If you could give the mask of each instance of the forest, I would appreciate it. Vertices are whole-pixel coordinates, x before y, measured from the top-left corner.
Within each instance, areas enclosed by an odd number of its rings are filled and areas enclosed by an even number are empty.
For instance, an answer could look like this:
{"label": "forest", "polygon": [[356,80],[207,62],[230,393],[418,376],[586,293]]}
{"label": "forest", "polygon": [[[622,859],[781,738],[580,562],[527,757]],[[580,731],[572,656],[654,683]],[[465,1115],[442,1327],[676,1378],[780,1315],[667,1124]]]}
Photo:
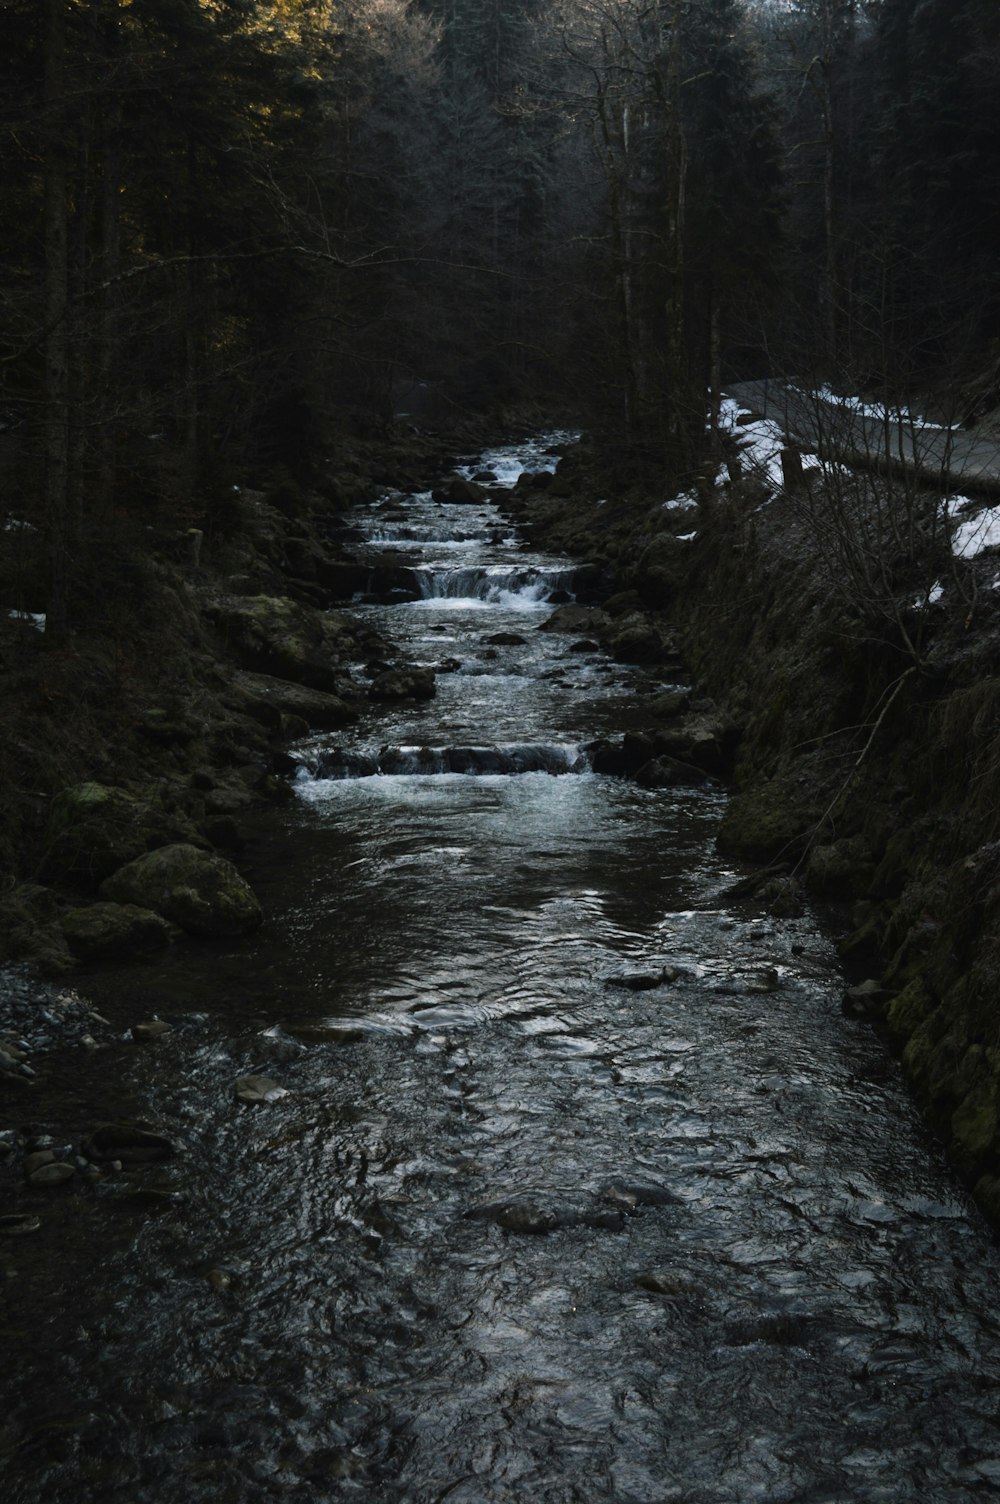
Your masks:
{"label": "forest", "polygon": [[0,169],[6,194],[0,288],[0,471],[7,531],[28,523],[47,540],[47,599],[20,600],[8,567],[9,606],[46,611],[51,645],[92,609],[96,562],[120,534],[165,517],[218,529],[232,484],[249,475],[308,477],[346,434],[387,434],[401,412],[415,421],[532,409],[585,424],[620,474],[644,470],[677,490],[709,459],[722,383],[777,374],[822,379],[840,390],[931,395],[964,419],[996,402],[1000,301],[994,263],[1000,231],[1000,13],[987,0],[240,0],[5,0],[0,9]]}

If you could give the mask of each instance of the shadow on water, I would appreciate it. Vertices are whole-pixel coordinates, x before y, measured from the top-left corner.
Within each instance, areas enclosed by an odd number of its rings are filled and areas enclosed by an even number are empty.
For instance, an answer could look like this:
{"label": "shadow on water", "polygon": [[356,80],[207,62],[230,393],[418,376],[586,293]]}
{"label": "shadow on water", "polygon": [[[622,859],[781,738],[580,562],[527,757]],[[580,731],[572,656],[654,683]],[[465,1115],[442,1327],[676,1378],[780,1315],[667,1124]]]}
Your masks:
{"label": "shadow on water", "polygon": [[[996,1255],[984,1227],[946,1172],[870,1034],[841,1018],[835,957],[813,918],[780,921],[718,901],[730,877],[713,848],[722,795],[704,790],[651,793],[592,773],[573,749],[635,717],[654,680],[535,630],[549,611],[536,586],[561,566],[521,550],[502,592],[478,586],[514,549],[493,509],[447,508],[417,496],[392,542],[443,591],[403,605],[362,607],[418,662],[454,661],[433,704],[374,711],[347,744],[325,735],[304,744],[294,803],[259,816],[249,835],[248,868],[270,918],[253,940],[178,947],[154,965],[94,977],[93,993],[118,1028],[158,1012],[175,1027],[149,1046],[113,1045],[118,1081],[109,1089],[107,1062],[77,1065],[60,1085],[81,1133],[100,1116],[142,1115],[178,1141],[175,1159],[124,1168],[44,1220],[45,1260],[11,1253],[4,1335],[16,1381],[0,1434],[0,1453],[14,1499],[196,1501],[372,1499],[483,1504],[519,1499],[707,1504],[971,1499],[1000,1491]],[[448,748],[566,748],[562,771],[455,770]],[[251,1073],[273,1079],[285,1093],[255,1108],[234,1100],[234,1081]],[[430,758],[372,771],[382,748],[429,748]],[[485,458],[509,481],[543,447]],[[353,519],[357,535],[380,548],[375,507]],[[440,552],[462,556],[463,595],[455,595]]]}

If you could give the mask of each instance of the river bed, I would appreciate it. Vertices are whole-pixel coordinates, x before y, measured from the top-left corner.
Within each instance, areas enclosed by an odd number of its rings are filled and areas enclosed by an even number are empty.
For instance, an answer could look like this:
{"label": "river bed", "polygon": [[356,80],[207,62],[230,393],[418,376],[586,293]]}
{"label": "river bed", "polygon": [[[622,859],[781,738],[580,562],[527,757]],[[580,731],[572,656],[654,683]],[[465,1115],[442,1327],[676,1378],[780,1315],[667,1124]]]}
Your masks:
{"label": "river bed", "polygon": [[[721,897],[735,877],[713,845],[725,793],[718,786],[652,792],[589,770],[587,742],[642,722],[642,701],[666,681],[540,626],[573,583],[572,565],[528,549],[494,505],[443,505],[426,496],[377,498],[353,520],[363,560],[390,556],[417,572],[419,599],[359,607],[405,656],[438,669],[435,700],[371,710],[356,731],[303,742],[294,803],[260,815],[249,836],[248,871],[270,919],[251,940],[180,945],[157,963],[96,976],[90,992],[115,1025],[159,1013],[174,1029],[150,1045],[115,1044],[115,1107],[154,1122],[182,1146],[177,1158],[111,1178],[45,1221],[30,1253],[5,1249],[8,1400],[0,1444],[6,1498],[28,1504],[121,1498],[158,1504],[336,1500],[684,1504],[969,1500],[1000,1492],[998,1258],[987,1229],[940,1159],[873,1033],[841,1016],[842,981],[831,944],[814,916],[784,921]],[[82,1132],[107,1100],[107,1058],[60,1067],[64,1110]],[[480,457],[503,481],[550,464],[552,436]],[[254,1109],[233,1100],[235,1078],[263,1072],[287,1093]]]}

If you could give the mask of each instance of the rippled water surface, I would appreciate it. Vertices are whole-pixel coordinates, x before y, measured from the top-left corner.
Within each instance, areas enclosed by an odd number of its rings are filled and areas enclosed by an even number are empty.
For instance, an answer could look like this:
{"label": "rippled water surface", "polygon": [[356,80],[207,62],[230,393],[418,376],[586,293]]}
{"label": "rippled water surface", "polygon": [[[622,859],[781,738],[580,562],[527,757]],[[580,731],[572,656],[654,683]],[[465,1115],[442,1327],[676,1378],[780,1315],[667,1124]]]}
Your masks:
{"label": "rippled water surface", "polygon": [[[841,1017],[836,959],[813,919],[778,921],[719,898],[732,879],[713,849],[721,792],[650,792],[590,773],[579,749],[600,732],[643,720],[639,699],[660,683],[539,628],[568,578],[565,564],[523,550],[493,507],[440,507],[425,496],[360,514],[361,552],[397,551],[432,583],[412,604],[362,608],[413,658],[440,668],[435,702],[373,712],[355,733],[305,743],[294,805],[263,817],[250,847],[251,874],[272,918],[253,942],[177,950],[163,963],[99,983],[116,1019],[163,1013],[176,1030],[149,1049],[120,1048],[121,1093],[185,1146],[177,1161],[136,1171],[80,1209],[58,1281],[26,1269],[22,1303],[5,1318],[16,1370],[0,1452],[16,1500],[287,1501],[683,1501],[687,1504],[969,1500],[1000,1492],[1000,1348],[996,1339],[997,1257],[985,1230],[928,1141],[872,1035]],[[556,748],[568,772],[402,772],[322,777],[323,756],[495,746]],[[288,1094],[255,1110],[235,1104],[233,1081],[262,1070]],[[541,458],[542,445],[487,457],[504,480]],[[83,1123],[91,1111],[86,1074],[64,1086]],[[663,981],[642,991],[613,984],[634,972]]]}

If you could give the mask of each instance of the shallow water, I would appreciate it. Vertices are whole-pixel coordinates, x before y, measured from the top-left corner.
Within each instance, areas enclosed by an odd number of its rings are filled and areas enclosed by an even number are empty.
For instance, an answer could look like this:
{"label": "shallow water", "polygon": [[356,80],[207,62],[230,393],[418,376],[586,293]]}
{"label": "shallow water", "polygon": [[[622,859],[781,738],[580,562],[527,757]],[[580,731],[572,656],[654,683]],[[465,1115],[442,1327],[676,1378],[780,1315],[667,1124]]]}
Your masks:
{"label": "shallow water", "polygon": [[[565,564],[524,551],[493,508],[444,507],[416,497],[389,542],[441,592],[407,605],[362,608],[416,660],[449,667],[429,705],[373,710],[355,733],[305,743],[294,805],[261,817],[250,845],[251,874],[271,918],[251,941],[179,947],[157,965],[94,979],[95,994],[120,1022],[159,1011],[176,1029],[152,1047],[120,1046],[118,1099],[180,1140],[180,1158],[113,1178],[42,1227],[62,1250],[59,1272],[25,1254],[4,1318],[14,1384],[0,1446],[10,1499],[200,1501],[377,1499],[478,1504],[520,1499],[706,1504],[977,1499],[1000,1491],[1000,1348],[995,1313],[998,1259],[987,1232],[926,1137],[873,1034],[841,1017],[836,957],[814,918],[781,922],[719,898],[733,876],[713,849],[721,791],[648,792],[589,772],[579,749],[599,733],[642,721],[641,697],[660,682],[537,629],[550,612],[543,595],[566,584]],[[315,774],[325,753],[496,746],[564,749],[570,772]],[[233,1081],[262,1070],[289,1094],[255,1110],[233,1102]],[[64,1081],[64,1097],[83,1126],[96,1111],[97,1066]],[[672,980],[635,992],[609,979],[666,968]],[[545,445],[490,461],[507,481]],[[354,520],[363,535],[385,531],[376,502]],[[501,630],[526,640],[497,646],[485,640]]]}

